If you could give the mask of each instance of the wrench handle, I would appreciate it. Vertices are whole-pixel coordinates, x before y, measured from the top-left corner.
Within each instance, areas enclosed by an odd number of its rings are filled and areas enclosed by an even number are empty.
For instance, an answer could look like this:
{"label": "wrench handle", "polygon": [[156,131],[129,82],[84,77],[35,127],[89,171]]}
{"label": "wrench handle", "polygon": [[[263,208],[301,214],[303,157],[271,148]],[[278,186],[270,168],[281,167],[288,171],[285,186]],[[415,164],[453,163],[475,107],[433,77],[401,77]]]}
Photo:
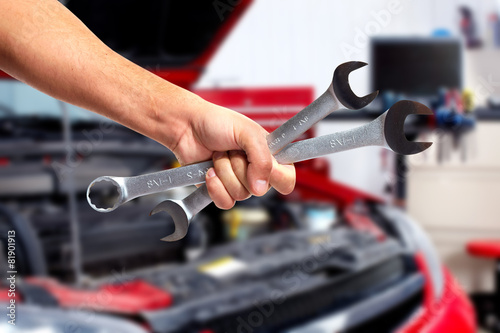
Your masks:
{"label": "wrench handle", "polygon": [[158,193],[173,188],[205,183],[205,174],[209,168],[213,167],[213,161],[207,161],[189,165],[167,170],[133,177],[129,177],[124,180],[126,184],[128,201],[145,194],[145,193],[149,194]]}
{"label": "wrench handle", "polygon": [[[177,168],[131,177],[121,177],[103,176],[92,181],[87,190],[87,200],[90,206],[95,210],[101,212],[109,212],[114,210],[121,205],[135,198],[146,195],[162,192],[172,188],[192,185],[204,183],[206,171],[213,166],[212,160]],[[107,203],[104,205],[98,201],[94,202],[91,195],[91,191],[94,186],[102,182],[111,183],[113,187],[117,192],[117,196],[111,204]]]}
{"label": "wrench handle", "polygon": [[294,163],[319,157],[330,154],[354,149],[367,146],[385,146],[385,141],[383,134],[383,128],[385,116],[383,116],[365,125],[352,129],[327,135],[304,140],[290,144],[275,155],[276,160],[281,164],[287,164]]}
{"label": "wrench handle", "polygon": [[270,151],[273,155],[298,138],[308,130],[315,124],[331,113],[341,108],[341,105],[333,91],[333,85],[331,84],[327,90],[318,98],[305,108],[276,129],[266,137]]}

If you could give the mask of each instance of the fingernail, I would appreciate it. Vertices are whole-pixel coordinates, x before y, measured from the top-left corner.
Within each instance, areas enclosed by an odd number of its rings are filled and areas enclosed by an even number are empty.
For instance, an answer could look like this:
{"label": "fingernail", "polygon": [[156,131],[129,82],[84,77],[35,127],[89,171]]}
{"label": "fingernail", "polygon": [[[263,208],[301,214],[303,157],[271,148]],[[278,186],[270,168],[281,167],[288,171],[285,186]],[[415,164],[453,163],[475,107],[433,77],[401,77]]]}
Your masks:
{"label": "fingernail", "polygon": [[213,168],[210,168],[207,172],[207,178],[211,178],[215,177],[216,173],[215,175],[215,172]]}
{"label": "fingernail", "polygon": [[284,167],[290,170],[294,170],[295,169],[294,165],[283,165]]}
{"label": "fingernail", "polygon": [[255,184],[255,189],[258,195],[264,194],[267,190],[267,181],[263,180],[257,180]]}

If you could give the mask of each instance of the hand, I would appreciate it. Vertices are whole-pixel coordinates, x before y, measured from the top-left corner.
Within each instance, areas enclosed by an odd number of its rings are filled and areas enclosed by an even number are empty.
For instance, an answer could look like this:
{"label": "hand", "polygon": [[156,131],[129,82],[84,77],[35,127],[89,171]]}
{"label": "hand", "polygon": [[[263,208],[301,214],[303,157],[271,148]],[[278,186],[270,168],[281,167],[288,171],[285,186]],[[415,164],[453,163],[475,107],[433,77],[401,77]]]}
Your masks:
{"label": "hand", "polygon": [[228,209],[234,206],[235,201],[247,199],[250,195],[263,196],[272,185],[279,193],[286,194],[292,192],[295,185],[295,170],[293,166],[287,165],[281,165],[276,162],[269,151],[266,140],[267,132],[257,123],[238,113],[228,109],[203,101],[199,107],[187,117],[188,123],[179,136],[177,143],[172,149],[181,164],[185,165],[206,160],[212,158],[215,166],[207,172],[206,181],[209,193],[216,206],[222,209]]}

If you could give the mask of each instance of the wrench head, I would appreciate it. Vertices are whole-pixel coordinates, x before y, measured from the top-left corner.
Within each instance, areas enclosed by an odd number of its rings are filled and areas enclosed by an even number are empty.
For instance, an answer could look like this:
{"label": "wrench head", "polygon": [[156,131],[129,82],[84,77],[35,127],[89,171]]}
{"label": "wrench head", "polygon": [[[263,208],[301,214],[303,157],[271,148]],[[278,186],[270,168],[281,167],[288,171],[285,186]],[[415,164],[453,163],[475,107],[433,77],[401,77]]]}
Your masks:
{"label": "wrench head", "polygon": [[172,218],[174,222],[175,228],[175,232],[161,239],[163,241],[172,242],[177,241],[185,237],[188,231],[189,226],[192,215],[190,217],[181,200],[166,200],[157,205],[150,213],[150,216],[156,214],[160,212],[165,212],[169,214]]}
{"label": "wrench head", "polygon": [[372,102],[378,95],[378,90],[372,93],[363,97],[358,97],[352,90],[349,83],[349,74],[354,71],[367,65],[367,63],[354,61],[350,61],[342,64],[337,67],[334,73],[333,81],[332,82],[334,91],[337,98],[346,108],[355,110],[360,109],[366,106]]}
{"label": "wrench head", "polygon": [[425,150],[431,146],[433,142],[416,142],[408,141],[405,135],[404,128],[404,123],[407,116],[412,114],[425,115],[433,115],[433,112],[426,106],[418,102],[403,100],[405,101],[400,101],[395,104],[387,111],[384,126],[384,131],[385,139],[389,147],[396,153],[404,155],[410,155],[419,153]]}
{"label": "wrench head", "polygon": [[122,191],[120,186],[114,178],[118,178],[116,177],[103,176],[98,178],[91,182],[87,189],[86,195],[89,205],[95,210],[102,213],[110,212],[116,209],[120,204],[124,203],[124,195]]}

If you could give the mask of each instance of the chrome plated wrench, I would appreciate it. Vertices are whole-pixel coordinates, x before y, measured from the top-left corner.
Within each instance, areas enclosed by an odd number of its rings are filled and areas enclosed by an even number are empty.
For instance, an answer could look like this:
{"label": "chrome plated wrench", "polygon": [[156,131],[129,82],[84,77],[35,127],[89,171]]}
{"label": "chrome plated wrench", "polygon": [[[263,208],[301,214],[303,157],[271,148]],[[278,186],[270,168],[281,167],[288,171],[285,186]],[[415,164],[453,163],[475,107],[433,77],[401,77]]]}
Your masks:
{"label": "chrome plated wrench", "polygon": [[[89,186],[87,190],[87,201],[94,210],[101,212],[110,212],[127,202],[138,197],[161,192],[174,188],[204,183],[207,170],[214,165],[211,160],[204,162],[163,171],[132,177],[117,177],[105,176],[95,179]],[[270,151],[275,153],[299,137],[316,123],[331,113],[342,108],[355,109],[363,108],[374,100],[378,92],[372,93],[363,97],[356,96],[349,85],[349,74],[353,71],[368,65],[362,62],[348,62],[340,65],[336,68],[331,84],[321,96],[274,131],[268,135],[267,139]],[[92,191],[103,185],[108,191],[112,191],[111,202],[100,200],[99,191]],[[197,192],[206,192],[204,184]]]}

